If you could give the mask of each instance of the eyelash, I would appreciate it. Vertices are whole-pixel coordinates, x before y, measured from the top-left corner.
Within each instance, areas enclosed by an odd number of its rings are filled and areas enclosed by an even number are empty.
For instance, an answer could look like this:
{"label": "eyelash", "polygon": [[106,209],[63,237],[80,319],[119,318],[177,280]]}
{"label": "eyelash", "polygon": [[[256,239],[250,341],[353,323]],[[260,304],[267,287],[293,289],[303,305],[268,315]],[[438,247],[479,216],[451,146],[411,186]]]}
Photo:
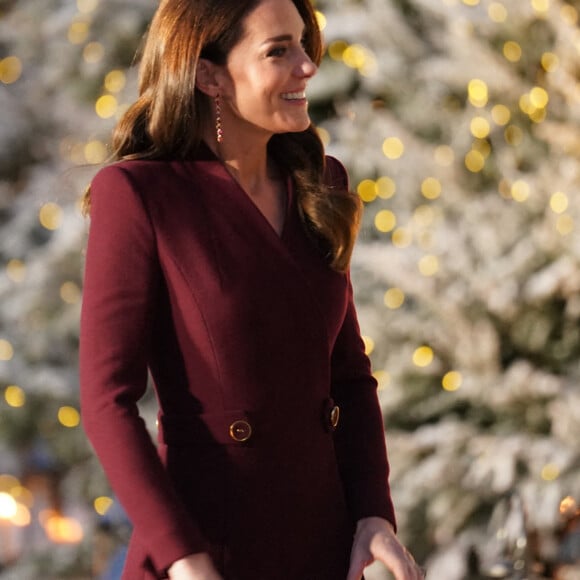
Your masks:
{"label": "eyelash", "polygon": [[[284,46],[273,47],[267,54],[268,57],[279,58],[283,57],[288,51],[288,47]],[[300,43],[301,46],[304,50],[306,42],[306,37],[302,37]]]}

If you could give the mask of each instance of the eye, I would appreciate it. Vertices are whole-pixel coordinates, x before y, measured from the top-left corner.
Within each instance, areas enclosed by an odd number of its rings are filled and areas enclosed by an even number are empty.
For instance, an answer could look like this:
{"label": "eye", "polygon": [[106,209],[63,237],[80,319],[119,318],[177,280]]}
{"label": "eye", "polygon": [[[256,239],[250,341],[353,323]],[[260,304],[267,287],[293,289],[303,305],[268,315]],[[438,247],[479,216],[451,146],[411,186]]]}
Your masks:
{"label": "eye", "polygon": [[268,57],[272,57],[277,58],[281,57],[285,55],[288,49],[284,46],[276,46],[269,50],[267,54]]}

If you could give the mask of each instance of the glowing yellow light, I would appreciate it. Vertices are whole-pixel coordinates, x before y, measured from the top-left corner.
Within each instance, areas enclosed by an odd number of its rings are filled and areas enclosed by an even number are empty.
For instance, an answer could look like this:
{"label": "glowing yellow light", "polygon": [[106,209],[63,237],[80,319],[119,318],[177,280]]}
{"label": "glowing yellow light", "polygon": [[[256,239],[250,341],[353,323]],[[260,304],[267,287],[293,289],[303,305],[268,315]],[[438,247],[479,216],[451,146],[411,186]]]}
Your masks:
{"label": "glowing yellow light", "polygon": [[382,370],[378,370],[373,373],[374,378],[377,380],[378,386],[378,390],[383,390],[387,388],[389,384],[391,379],[390,374],[386,371]]}
{"label": "glowing yellow light", "polygon": [[0,339],[0,361],[8,361],[13,358],[14,352],[12,345],[8,340],[4,339]]}
{"label": "glowing yellow light", "polygon": [[574,229],[574,222],[571,216],[566,214],[561,216],[557,219],[556,225],[556,229],[560,235],[565,236],[570,234]]}
{"label": "glowing yellow light", "polygon": [[552,463],[548,463],[542,468],[541,472],[541,476],[543,480],[548,481],[552,481],[558,478],[560,474],[560,470],[558,466]]}
{"label": "glowing yellow light", "polygon": [[84,13],[88,13],[94,11],[98,5],[98,0],[77,0],[77,8],[79,12]]}
{"label": "glowing yellow light", "polygon": [[550,0],[531,0],[531,2],[532,6],[535,11],[540,13],[544,13],[548,12],[550,5]]}
{"label": "glowing yellow light", "polygon": [[90,42],[84,47],[83,52],[83,57],[86,62],[91,63],[96,63],[100,61],[104,56],[105,52],[104,48],[102,44],[98,42]]}
{"label": "glowing yellow light", "polygon": [[470,6],[475,6],[479,5],[480,1],[481,0],[462,0],[465,5]]}
{"label": "glowing yellow light", "polygon": [[84,21],[74,21],[69,27],[67,36],[70,43],[77,45],[84,43],[88,37],[89,33],[89,24]]}
{"label": "glowing yellow light", "polygon": [[566,496],[560,503],[559,508],[559,512],[563,515],[569,513],[573,514],[577,511],[578,507],[576,500],[570,496]]}
{"label": "glowing yellow light", "polygon": [[505,22],[507,18],[508,14],[506,8],[502,3],[498,2],[492,2],[488,8],[488,14],[490,18],[493,22],[500,23]]}
{"label": "glowing yellow light", "polygon": [[375,219],[375,226],[377,230],[384,233],[392,231],[396,227],[397,221],[395,214],[389,210],[381,210],[376,214]]}
{"label": "glowing yellow light", "polygon": [[118,102],[116,98],[112,95],[103,95],[96,100],[95,106],[95,110],[98,116],[104,119],[109,118],[115,115],[118,106]]}
{"label": "glowing yellow light", "polygon": [[94,508],[97,513],[102,516],[106,514],[113,504],[113,500],[110,497],[103,496],[97,497],[94,501]]}
{"label": "glowing yellow light", "polygon": [[483,81],[479,79],[472,79],[468,85],[468,99],[472,105],[479,108],[483,107],[487,104],[489,96],[488,95],[488,89],[487,84]]}
{"label": "glowing yellow light", "polygon": [[523,140],[524,135],[522,129],[515,125],[509,125],[504,132],[504,137],[507,143],[512,146],[517,146],[521,144]]}
{"label": "glowing yellow light", "polygon": [[518,202],[525,202],[529,198],[530,192],[530,187],[528,183],[522,180],[516,180],[513,184],[511,188],[511,195],[514,200]]}
{"label": "glowing yellow light", "polygon": [[365,352],[368,356],[369,355],[373,352],[375,347],[375,343],[373,339],[371,337],[367,336],[362,336],[362,337],[364,344]]}
{"label": "glowing yellow light", "polygon": [[573,6],[569,4],[563,4],[560,10],[560,15],[563,21],[567,24],[573,26],[578,23],[578,10]]}
{"label": "glowing yellow light", "polygon": [[83,532],[82,527],[79,522],[74,519],[58,515],[53,515],[48,517],[44,525],[46,534],[51,541],[55,543],[68,544],[72,544],[79,543],[83,538]]}
{"label": "glowing yellow light", "polygon": [[480,152],[473,149],[467,153],[465,157],[465,165],[467,169],[471,172],[475,173],[479,172],[484,168],[485,164],[485,159],[484,155]]}
{"label": "glowing yellow light", "polygon": [[426,255],[419,260],[418,267],[421,274],[428,277],[434,276],[439,270],[439,261],[437,256],[431,255]]}
{"label": "glowing yellow light", "polygon": [[42,206],[39,212],[39,220],[42,226],[48,230],[52,231],[57,229],[62,225],[63,212],[61,207],[57,204],[49,201]]}
{"label": "glowing yellow light", "polygon": [[568,197],[565,193],[561,192],[555,192],[550,199],[550,206],[553,212],[559,214],[563,213],[567,210],[569,203]]}
{"label": "glowing yellow light", "polygon": [[17,503],[13,497],[9,494],[5,492],[0,492],[0,519],[10,520],[16,514],[17,510]]}
{"label": "glowing yellow light", "polygon": [[421,346],[414,351],[413,356],[413,362],[416,366],[421,367],[426,367],[430,365],[433,361],[434,355],[433,350],[428,346]]}
{"label": "glowing yellow light", "polygon": [[421,192],[424,197],[430,200],[434,200],[438,198],[441,194],[442,188],[441,184],[439,180],[433,177],[429,177],[424,179],[421,185]]}
{"label": "glowing yellow light", "polygon": [[339,61],[343,61],[343,55],[345,51],[348,47],[348,43],[342,40],[332,41],[328,47],[328,53],[330,57],[334,60]]}
{"label": "glowing yellow light", "polygon": [[116,93],[120,91],[125,87],[126,83],[126,76],[124,72],[120,70],[111,70],[105,77],[104,82],[104,86],[106,90],[112,93]]}
{"label": "glowing yellow light", "polygon": [[489,135],[490,131],[490,126],[489,122],[484,118],[479,116],[472,119],[470,125],[470,130],[473,136],[480,139],[484,139]]}
{"label": "glowing yellow light", "polygon": [[18,502],[16,506],[16,511],[14,515],[10,519],[10,523],[18,527],[25,527],[31,524],[31,515],[28,507]]}
{"label": "glowing yellow light", "polygon": [[449,371],[443,376],[442,381],[442,385],[443,389],[450,392],[458,390],[461,387],[463,379],[461,373],[454,371]]}
{"label": "glowing yellow light", "polygon": [[357,188],[357,192],[363,201],[369,203],[375,200],[377,196],[377,189],[375,181],[368,179],[363,179],[359,184]]}
{"label": "glowing yellow light", "polygon": [[320,30],[324,30],[326,28],[327,20],[325,16],[321,11],[317,10],[315,12],[316,19]]}
{"label": "glowing yellow light", "polygon": [[534,122],[535,123],[540,123],[544,121],[546,117],[547,114],[546,109],[535,109],[530,115],[530,120]]}
{"label": "glowing yellow light", "polygon": [[441,166],[447,167],[453,164],[455,156],[453,149],[449,146],[441,145],[435,148],[434,154],[434,158],[436,163]]}
{"label": "glowing yellow light", "polygon": [[87,143],[84,147],[84,156],[87,163],[92,164],[98,164],[103,163],[106,159],[108,154],[106,145],[100,141],[94,140]]}
{"label": "glowing yellow light", "polygon": [[541,64],[544,69],[548,72],[552,72],[558,68],[559,64],[559,58],[556,54],[549,52],[545,52],[541,58]]}
{"label": "glowing yellow light", "polygon": [[78,411],[74,408],[70,406],[62,406],[58,411],[58,419],[61,424],[66,427],[71,428],[77,427],[80,423],[80,415]]}
{"label": "glowing yellow light", "polygon": [[400,248],[404,248],[409,246],[412,242],[412,233],[406,228],[400,227],[395,229],[392,233],[392,242],[395,247]]}
{"label": "glowing yellow light", "polygon": [[394,180],[387,176],[383,176],[378,178],[376,182],[376,188],[378,197],[384,199],[388,199],[394,196],[396,192],[396,184]]}
{"label": "glowing yellow light", "polygon": [[521,95],[519,102],[519,106],[522,111],[523,112],[529,115],[531,115],[536,109],[532,103],[530,99],[529,93]]}
{"label": "glowing yellow light", "polygon": [[472,149],[480,153],[485,159],[490,155],[491,151],[491,146],[489,142],[485,139],[477,139],[473,142]]}
{"label": "glowing yellow light", "polygon": [[415,210],[413,214],[413,221],[420,227],[426,227],[432,224],[435,218],[435,213],[433,209],[429,206],[425,205],[419,205]]}
{"label": "glowing yellow light", "polygon": [[532,105],[537,108],[545,108],[549,101],[549,96],[546,90],[540,87],[535,86],[530,92],[529,98]]}
{"label": "glowing yellow light", "polygon": [[506,41],[503,46],[503,54],[506,59],[511,62],[517,62],[521,59],[522,51],[521,46],[517,42],[513,41]]}
{"label": "glowing yellow light", "polygon": [[505,126],[510,121],[511,117],[511,113],[508,107],[502,104],[498,104],[493,107],[491,111],[491,115],[493,120],[497,125],[501,126]]}
{"label": "glowing yellow light", "polygon": [[386,157],[390,159],[399,159],[404,153],[405,148],[403,143],[400,138],[394,137],[390,137],[385,140],[382,147],[383,152]]}
{"label": "glowing yellow light", "polygon": [[60,294],[61,298],[65,303],[70,304],[76,304],[80,301],[81,295],[81,291],[79,287],[76,283],[68,281],[62,284],[60,290]]}
{"label": "glowing yellow light", "polygon": [[363,67],[368,57],[368,52],[366,48],[359,44],[353,44],[348,46],[343,52],[342,57],[343,62],[349,67],[359,69]]}
{"label": "glowing yellow light", "polygon": [[391,288],[387,290],[384,296],[384,303],[387,308],[392,309],[397,309],[401,307],[404,303],[405,299],[405,295],[403,291],[399,288]]}
{"label": "glowing yellow light", "polygon": [[0,60],[0,82],[7,84],[11,84],[17,81],[20,77],[22,73],[22,64],[20,59],[15,56],[9,56]]}
{"label": "glowing yellow light", "polygon": [[6,266],[6,274],[13,282],[17,283],[21,282],[25,279],[26,273],[26,267],[24,263],[20,260],[14,259],[10,259]]}
{"label": "glowing yellow light", "polygon": [[26,401],[26,397],[25,393],[23,389],[16,385],[10,385],[6,387],[4,394],[5,399],[8,405],[12,407],[17,408],[24,406]]}

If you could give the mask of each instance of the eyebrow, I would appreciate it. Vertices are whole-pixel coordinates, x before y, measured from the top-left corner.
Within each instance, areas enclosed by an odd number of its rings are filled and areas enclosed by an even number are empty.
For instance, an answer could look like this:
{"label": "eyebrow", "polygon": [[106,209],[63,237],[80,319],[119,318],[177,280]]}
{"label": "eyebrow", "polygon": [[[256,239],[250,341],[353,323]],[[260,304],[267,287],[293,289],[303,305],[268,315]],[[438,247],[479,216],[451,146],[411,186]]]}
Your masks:
{"label": "eyebrow", "polygon": [[265,40],[262,44],[263,45],[275,42],[290,41],[294,38],[291,34],[284,34],[278,36],[272,37]]}

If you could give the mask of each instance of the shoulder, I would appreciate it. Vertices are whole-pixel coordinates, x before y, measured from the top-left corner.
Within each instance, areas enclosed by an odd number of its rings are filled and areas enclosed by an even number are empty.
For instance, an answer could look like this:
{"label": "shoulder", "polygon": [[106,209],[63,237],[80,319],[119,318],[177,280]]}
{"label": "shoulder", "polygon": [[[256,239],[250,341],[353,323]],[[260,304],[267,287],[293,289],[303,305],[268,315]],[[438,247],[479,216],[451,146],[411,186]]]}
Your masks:
{"label": "shoulder", "polygon": [[164,179],[174,171],[171,162],[142,160],[124,160],[113,163],[102,168],[97,172],[92,181],[91,188],[103,186],[121,186],[125,184],[141,185],[144,184],[152,184]]}
{"label": "shoulder", "polygon": [[326,154],[325,158],[324,177],[325,183],[329,186],[349,190],[349,178],[345,167],[339,160],[332,156]]}

